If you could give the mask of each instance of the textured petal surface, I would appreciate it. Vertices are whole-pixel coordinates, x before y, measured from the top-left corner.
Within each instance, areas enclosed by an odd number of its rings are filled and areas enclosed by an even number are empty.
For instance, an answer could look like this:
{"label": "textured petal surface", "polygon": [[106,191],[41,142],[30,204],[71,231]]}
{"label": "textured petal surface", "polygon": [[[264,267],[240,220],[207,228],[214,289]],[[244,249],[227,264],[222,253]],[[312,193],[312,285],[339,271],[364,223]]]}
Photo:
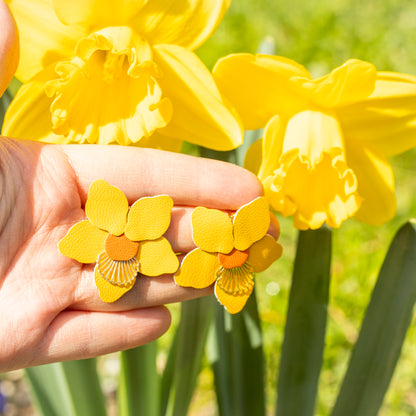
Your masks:
{"label": "textured petal surface", "polygon": [[306,80],[310,79],[310,74],[304,67],[291,60],[281,57],[266,55],[236,54],[220,59],[213,69],[213,75],[221,91],[230,102],[235,106],[243,121],[245,129],[257,129],[265,126],[269,119],[276,115],[290,116],[297,112],[307,108],[309,104],[307,100],[292,90],[288,81],[293,77],[301,77]]}
{"label": "textured petal surface", "polygon": [[325,222],[330,226],[336,228],[340,226],[344,220],[354,215],[358,209],[361,200],[357,191],[357,180],[352,169],[346,164],[342,134],[336,119],[325,113],[308,111],[299,114],[291,119],[288,124],[284,141],[283,152],[277,169],[263,181],[271,206],[285,216],[294,215],[294,226],[300,229],[317,229]]}
{"label": "textured petal surface", "polygon": [[78,223],[71,227],[67,234],[58,244],[58,248],[61,253],[66,256],[87,264],[96,262],[100,253],[104,252],[104,244],[108,233],[98,228],[86,220]]}
{"label": "textured petal surface", "polygon": [[117,236],[123,234],[126,225],[128,208],[129,208],[127,198],[120,189],[110,185],[103,180],[97,180],[91,184],[89,191],[85,209],[86,214],[90,221],[99,228],[107,231]]}
{"label": "textured petal surface", "polygon": [[270,235],[266,234],[261,240],[253,244],[250,248],[249,252],[249,256],[247,260],[248,263],[253,266],[255,272],[258,273],[263,271],[270,267],[273,262],[280,258],[283,250],[281,245]]}
{"label": "textured petal surface", "polygon": [[136,279],[133,280],[129,285],[125,286],[120,286],[110,283],[101,276],[96,266],[94,272],[95,282],[97,287],[99,291],[101,300],[104,302],[109,303],[115,302],[117,300],[126,293],[132,288],[134,284]]}
{"label": "textured petal surface", "polygon": [[270,215],[268,202],[265,197],[259,197],[248,204],[241,207],[236,213],[234,219],[234,247],[241,251],[248,249],[251,245],[265,236],[270,224]]}
{"label": "textured petal surface", "polygon": [[221,288],[217,283],[215,286],[215,294],[217,299],[226,309],[230,314],[235,314],[241,311],[245,305],[252,292],[254,285],[250,290],[243,294],[239,295],[232,294],[228,293],[221,289]]}
{"label": "textured petal surface", "polygon": [[169,226],[171,218],[171,212],[173,205],[173,199],[166,195],[161,195],[154,197],[149,197],[141,198],[132,205],[129,212],[125,233],[128,238],[133,241],[154,240],[159,238],[165,233]]}
{"label": "textured petal surface", "polygon": [[140,265],[140,273],[149,276],[159,276],[159,275],[175,273],[180,265],[177,257],[173,251],[168,240],[163,237],[156,240],[140,242],[139,251],[136,257],[138,258]]}
{"label": "textured petal surface", "polygon": [[386,156],[396,155],[416,146],[416,77],[403,74],[380,72],[377,76],[376,86],[372,95],[364,101],[338,109],[338,115],[346,136],[370,145]]}
{"label": "textured petal surface", "polygon": [[154,44],[175,44],[190,49],[195,49],[201,45],[214,31],[222,19],[230,4],[230,0],[151,0],[147,4],[135,18],[132,23],[137,30]]}
{"label": "textured petal surface", "polygon": [[217,254],[208,253],[198,248],[188,253],[183,260],[180,268],[174,276],[175,282],[180,286],[201,289],[210,286],[216,279],[216,274],[220,265]]}
{"label": "textured petal surface", "polygon": [[53,63],[73,55],[76,43],[79,39],[86,35],[86,31],[82,28],[78,26],[69,26],[65,25],[59,20],[54,11],[51,1],[45,0],[11,0],[8,3],[15,18],[19,31],[21,54],[20,62],[16,76],[23,82],[27,81],[38,72]]}
{"label": "textured petal surface", "polygon": [[53,0],[54,8],[60,20],[66,24],[79,25],[88,28],[96,26],[116,26],[125,24],[139,12],[142,7],[146,4],[147,0],[118,0],[115,4],[114,0]]}
{"label": "textured petal surface", "polygon": [[216,253],[218,252],[227,254],[234,248],[233,225],[229,216],[224,212],[214,209],[208,209],[204,207],[196,207],[192,214],[192,221],[193,239],[196,245],[205,251],[212,253]]}
{"label": "textured petal surface", "polygon": [[296,84],[299,93],[307,97],[313,102],[320,106],[327,108],[332,108],[347,105],[367,98],[374,90],[376,78],[376,68],[370,63],[354,59],[355,60],[349,60],[326,76],[314,80],[298,79],[292,79],[292,83]]}
{"label": "textured petal surface", "polygon": [[158,45],[155,49],[154,58],[163,75],[158,81],[166,97],[172,102],[173,108],[172,120],[166,127],[159,130],[161,134],[186,141],[216,150],[230,150],[242,144],[243,136],[242,126],[236,115],[227,105],[220,94],[210,72],[194,53],[180,47],[172,45]]}
{"label": "textured petal surface", "polygon": [[372,225],[380,225],[391,219],[396,214],[396,201],[394,187],[394,178],[391,166],[386,158],[370,148],[362,146],[360,143],[348,142],[346,155],[349,166],[353,169],[358,181],[358,191],[363,199],[361,207],[355,216],[359,220]]}

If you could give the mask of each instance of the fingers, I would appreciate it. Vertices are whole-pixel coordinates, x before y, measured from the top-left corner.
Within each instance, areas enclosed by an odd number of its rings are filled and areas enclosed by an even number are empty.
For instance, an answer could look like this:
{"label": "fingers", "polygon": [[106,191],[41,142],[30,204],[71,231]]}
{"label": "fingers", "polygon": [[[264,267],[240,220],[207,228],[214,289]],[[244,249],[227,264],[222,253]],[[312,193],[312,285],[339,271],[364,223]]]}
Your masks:
{"label": "fingers", "polygon": [[103,179],[122,190],[131,203],[141,197],[164,194],[170,195],[174,199],[175,205],[200,206],[224,209],[237,209],[263,193],[262,185],[254,175],[246,170],[228,163],[151,149],[117,146],[81,145],[68,145],[60,147],[65,153],[77,176],[82,201],[85,202],[90,184],[97,179]]}
{"label": "fingers", "polygon": [[0,77],[0,96],[1,96],[12,78],[17,67],[19,58],[19,45],[17,28],[13,18],[7,6],[4,1],[0,0]]}
{"label": "fingers", "polygon": [[169,311],[163,307],[150,308],[116,313],[73,311],[65,311],[59,314],[51,324],[45,337],[42,341],[32,361],[26,365],[31,366],[53,362],[89,358],[109,353],[132,348],[151,342],[162,335],[169,328],[171,320]]}

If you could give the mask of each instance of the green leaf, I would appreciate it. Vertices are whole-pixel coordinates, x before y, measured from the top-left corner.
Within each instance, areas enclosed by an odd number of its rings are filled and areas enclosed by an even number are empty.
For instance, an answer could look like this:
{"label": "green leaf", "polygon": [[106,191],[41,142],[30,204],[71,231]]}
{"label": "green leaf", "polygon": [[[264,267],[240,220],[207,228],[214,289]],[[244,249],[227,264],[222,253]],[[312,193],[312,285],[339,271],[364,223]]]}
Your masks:
{"label": "green leaf", "polygon": [[177,416],[182,416],[187,414],[196,384],[200,368],[206,342],[208,332],[212,318],[214,298],[210,297],[206,297],[181,303],[181,317],[177,332],[177,341],[175,362],[173,378],[173,384],[171,388],[171,400],[168,406],[168,413]]}
{"label": "green leaf", "polygon": [[160,398],[160,378],[158,374],[156,366],[157,350],[157,342],[154,342],[129,350],[121,352],[121,363],[120,382],[117,395],[118,401],[119,416],[129,416],[138,415],[155,416],[159,414]]}
{"label": "green leaf", "polygon": [[26,373],[36,402],[37,402],[40,413],[46,416],[68,416],[91,415],[97,416],[106,415],[105,399],[102,393],[96,368],[96,359],[87,359],[89,360],[70,361],[62,363],[57,363],[36,367],[26,369]]}
{"label": "green leaf", "polygon": [[363,415],[370,416],[378,414],[398,360],[405,336],[413,315],[413,310],[416,299],[416,224],[408,223],[399,230],[390,247],[383,264],[362,324],[361,330],[357,341],[333,411],[331,416]]}
{"label": "green leaf", "polygon": [[278,382],[278,397],[276,415],[281,416],[304,416],[313,415],[323,354],[327,315],[327,308],[329,293],[331,253],[331,230],[326,227],[316,230],[300,231],[299,236],[288,308],[284,339],[282,349]]}
{"label": "green leaf", "polygon": [[239,314],[231,315],[225,311],[222,305],[217,305],[216,312],[215,327],[211,329],[208,345],[208,358],[212,366],[219,410],[219,414],[223,416],[237,415],[242,416],[265,415],[265,382],[263,346],[261,327],[258,312],[255,292],[253,292],[244,309]]}
{"label": "green leaf", "polygon": [[12,97],[8,90],[6,89],[2,96],[0,98],[0,132],[4,119],[5,113],[12,99]]}

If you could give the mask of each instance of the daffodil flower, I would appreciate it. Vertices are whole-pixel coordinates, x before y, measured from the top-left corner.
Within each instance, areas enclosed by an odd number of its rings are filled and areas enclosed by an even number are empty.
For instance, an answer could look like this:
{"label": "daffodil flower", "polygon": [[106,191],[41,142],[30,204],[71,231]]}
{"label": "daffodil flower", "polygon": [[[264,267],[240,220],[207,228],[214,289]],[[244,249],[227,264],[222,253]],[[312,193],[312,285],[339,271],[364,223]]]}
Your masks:
{"label": "daffodil flower", "polygon": [[256,172],[263,183],[272,207],[286,216],[293,215],[294,225],[300,229],[317,229],[325,222],[332,227],[339,227],[345,219],[353,216],[366,223],[378,225],[392,218],[396,210],[393,172],[387,158],[416,146],[416,77],[397,73],[378,72],[372,64],[358,60],[350,60],[322,78],[314,79],[304,67],[286,58],[262,55],[236,54],[221,59],[216,65],[213,72],[218,84],[225,95],[235,106],[248,130],[265,127],[263,139],[253,145],[247,156],[247,167]]}
{"label": "daffodil flower", "polygon": [[242,126],[224,102],[209,71],[193,52],[213,33],[229,6],[230,0],[32,0],[6,0],[15,16],[21,36],[21,60],[16,76],[25,83],[18,93],[7,114],[3,134],[56,143],[116,143],[126,145],[131,144],[177,150],[183,140],[220,150],[230,150],[242,143]]}
{"label": "daffodil flower", "polygon": [[170,224],[171,214],[173,203],[172,199],[166,195],[140,198],[129,208],[128,201],[122,191],[102,180],[97,180],[91,185],[85,207],[85,211],[88,219],[75,224],[58,244],[59,251],[64,255],[80,262],[88,264],[96,262],[94,273],[96,285],[99,290],[101,299],[105,302],[114,302],[132,288],[139,273],[148,276],[156,276],[168,273],[174,273],[178,268],[179,262],[168,241],[163,236]]}
{"label": "daffodil flower", "polygon": [[204,288],[209,286],[215,282],[215,294],[219,302],[232,314],[238,313],[244,306],[253,290],[254,284],[254,273],[264,271],[277,259],[281,256],[282,248],[271,235],[267,234],[270,223],[270,215],[267,200],[263,197],[259,197],[238,210],[232,218],[227,213],[214,209],[198,207],[193,211],[192,218],[193,240],[198,247],[186,255],[179,270],[174,277],[177,284],[185,287]]}

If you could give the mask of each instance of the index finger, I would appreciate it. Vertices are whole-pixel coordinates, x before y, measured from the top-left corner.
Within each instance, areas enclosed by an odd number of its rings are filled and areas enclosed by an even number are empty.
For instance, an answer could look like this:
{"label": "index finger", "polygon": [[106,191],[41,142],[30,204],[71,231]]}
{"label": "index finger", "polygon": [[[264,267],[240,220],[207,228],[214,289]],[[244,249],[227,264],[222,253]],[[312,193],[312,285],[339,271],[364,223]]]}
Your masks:
{"label": "index finger", "polygon": [[172,197],[176,205],[195,206],[201,205],[210,208],[228,209],[233,210],[264,194],[262,185],[252,173],[235,165],[229,163],[152,149],[111,145],[104,146],[98,145],[61,145],[77,177],[82,203],[85,204],[90,185],[94,180],[103,179],[112,185],[121,189],[127,197],[130,203],[141,197],[166,194]]}

